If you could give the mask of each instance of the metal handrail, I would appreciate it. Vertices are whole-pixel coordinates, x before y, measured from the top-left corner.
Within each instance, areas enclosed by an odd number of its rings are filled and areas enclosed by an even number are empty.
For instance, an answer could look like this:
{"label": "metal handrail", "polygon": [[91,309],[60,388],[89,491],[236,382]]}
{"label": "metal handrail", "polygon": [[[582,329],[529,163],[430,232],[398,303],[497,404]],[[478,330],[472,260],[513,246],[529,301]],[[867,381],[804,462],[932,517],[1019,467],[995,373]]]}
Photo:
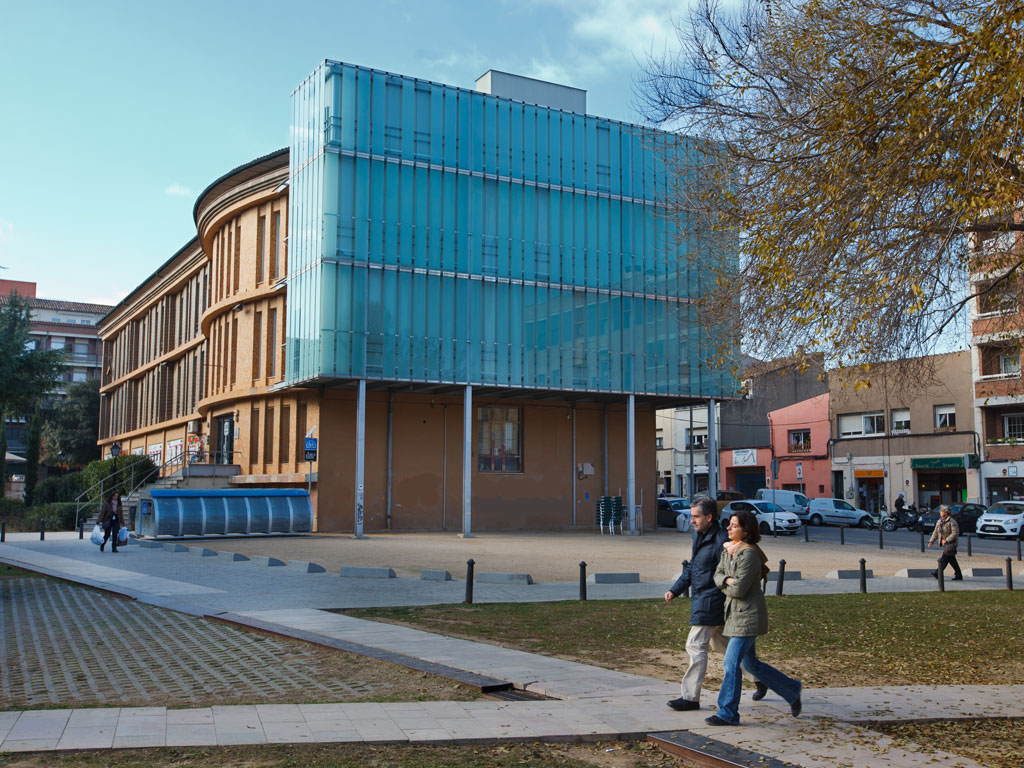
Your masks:
{"label": "metal handrail", "polygon": [[[160,465],[144,473],[140,481],[135,484],[134,470],[136,466],[134,462],[105,476],[92,486],[81,493],[74,501],[77,502],[75,528],[79,526],[80,511],[83,506],[92,502],[92,497],[87,498],[83,503],[83,498],[99,487],[99,503],[102,504],[103,496],[103,487],[109,480],[126,471],[133,469],[128,491],[124,498],[130,497],[150,481],[154,476],[165,477],[173,473],[164,471],[170,467],[182,465],[183,477],[188,477],[188,466],[198,463],[220,464],[213,459],[226,455],[231,458],[236,454],[242,454],[240,450],[225,452],[205,451],[201,449],[177,454]],[[210,457],[208,462],[203,461],[204,457]],[[186,458],[192,459],[186,463]]]}

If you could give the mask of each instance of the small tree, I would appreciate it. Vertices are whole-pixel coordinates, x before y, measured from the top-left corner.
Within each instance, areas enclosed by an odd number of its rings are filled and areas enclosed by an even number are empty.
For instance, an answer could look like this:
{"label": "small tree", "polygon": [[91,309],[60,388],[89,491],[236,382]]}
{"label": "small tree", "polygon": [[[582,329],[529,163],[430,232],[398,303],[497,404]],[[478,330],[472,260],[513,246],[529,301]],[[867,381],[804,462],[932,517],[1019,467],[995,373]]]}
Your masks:
{"label": "small tree", "polygon": [[37,401],[30,423],[27,440],[26,453],[25,496],[25,507],[30,507],[34,504],[35,491],[38,479],[39,463],[41,452],[41,417],[40,408]]}
{"label": "small tree", "polygon": [[51,409],[47,416],[44,431],[46,449],[44,458],[51,465],[60,461],[60,452],[65,453],[64,460],[74,466],[82,466],[100,457],[97,441],[99,430],[99,379],[93,379],[68,386],[66,398]]}
{"label": "small tree", "polygon": [[30,344],[31,308],[27,300],[13,294],[0,297],[0,417],[24,414],[38,401],[39,397],[52,389],[59,379],[64,357],[64,350],[37,350]]}

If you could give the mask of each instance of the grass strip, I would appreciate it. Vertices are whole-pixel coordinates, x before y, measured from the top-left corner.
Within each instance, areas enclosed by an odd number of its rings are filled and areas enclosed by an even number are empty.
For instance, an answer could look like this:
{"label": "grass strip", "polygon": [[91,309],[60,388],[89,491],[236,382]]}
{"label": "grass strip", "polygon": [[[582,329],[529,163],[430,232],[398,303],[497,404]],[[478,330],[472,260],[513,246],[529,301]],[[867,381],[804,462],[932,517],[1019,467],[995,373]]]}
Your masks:
{"label": "grass strip", "polygon": [[[1019,651],[1019,639],[1024,633],[1024,594],[1018,591],[933,592],[788,596],[769,597],[770,633],[758,640],[759,657],[799,675],[806,686],[818,687],[870,685],[959,684],[1004,684],[1024,682],[1024,660]],[[685,641],[689,626],[689,600],[613,601],[455,605],[351,610],[348,615],[399,623],[426,630],[672,680],[686,667]],[[951,664],[947,650],[953,646],[957,661]]]}

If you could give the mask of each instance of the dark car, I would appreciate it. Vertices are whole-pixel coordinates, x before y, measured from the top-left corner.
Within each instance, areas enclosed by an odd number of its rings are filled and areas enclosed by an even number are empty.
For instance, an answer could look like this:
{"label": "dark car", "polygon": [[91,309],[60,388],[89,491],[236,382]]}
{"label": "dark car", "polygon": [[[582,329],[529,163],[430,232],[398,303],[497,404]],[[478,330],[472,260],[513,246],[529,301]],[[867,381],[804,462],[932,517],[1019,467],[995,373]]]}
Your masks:
{"label": "dark car", "polygon": [[676,521],[679,514],[684,514],[689,515],[690,507],[690,502],[688,498],[674,497],[659,497],[657,505],[657,525],[660,527],[667,527],[676,528],[678,523]]}
{"label": "dark car", "polygon": [[[986,507],[979,504],[970,503],[968,504],[956,504],[950,505],[951,515],[956,521],[961,533],[975,533],[977,520],[985,511]],[[924,513],[920,516],[917,528],[920,532],[928,533],[932,532],[939,517],[939,506]]]}

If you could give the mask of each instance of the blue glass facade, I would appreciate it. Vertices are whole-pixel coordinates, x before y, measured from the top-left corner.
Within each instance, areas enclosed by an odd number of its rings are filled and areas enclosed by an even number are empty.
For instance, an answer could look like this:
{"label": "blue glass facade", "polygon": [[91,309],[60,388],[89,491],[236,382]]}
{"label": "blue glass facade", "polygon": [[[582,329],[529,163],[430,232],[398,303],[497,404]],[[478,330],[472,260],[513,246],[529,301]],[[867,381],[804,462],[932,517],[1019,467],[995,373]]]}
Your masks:
{"label": "blue glass facade", "polygon": [[730,373],[701,366],[713,343],[699,324],[689,298],[700,294],[702,276],[693,262],[675,257],[681,249],[709,248],[711,243],[664,215],[672,153],[691,150],[675,136],[592,116],[572,113],[327,60],[293,94],[290,183],[287,382],[293,384],[335,378],[463,384],[521,388],[714,397],[735,391]]}

